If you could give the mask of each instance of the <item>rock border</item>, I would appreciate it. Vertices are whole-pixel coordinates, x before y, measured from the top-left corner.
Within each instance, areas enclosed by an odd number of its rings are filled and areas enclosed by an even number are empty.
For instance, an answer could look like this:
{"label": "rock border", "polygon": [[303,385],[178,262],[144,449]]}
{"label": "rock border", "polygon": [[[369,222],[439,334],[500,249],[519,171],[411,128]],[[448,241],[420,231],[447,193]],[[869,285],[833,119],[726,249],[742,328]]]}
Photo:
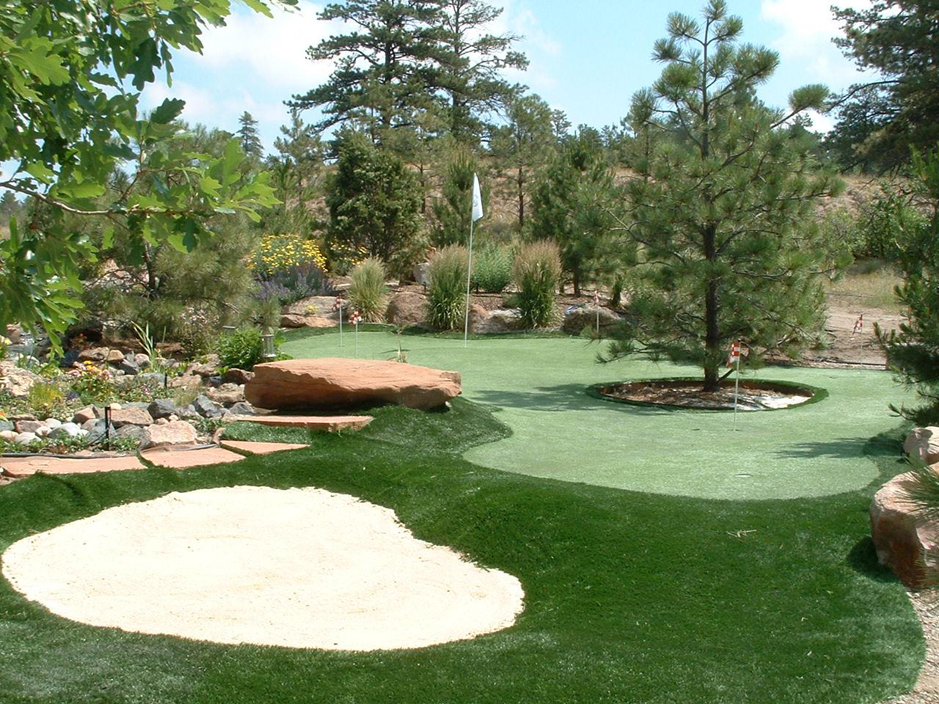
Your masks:
{"label": "rock border", "polygon": [[[624,399],[608,395],[604,390],[613,386],[629,384],[646,384],[662,382],[701,382],[700,377],[668,377],[653,379],[621,380],[591,385],[586,390],[587,394],[593,398],[605,401],[640,407],[654,408],[692,412],[717,413],[733,413],[733,408],[710,408]],[[767,379],[741,381],[741,388],[762,388],[774,391],[796,391],[807,393],[808,397],[805,401],[782,408],[766,408],[755,411],[747,411],[747,413],[758,413],[786,411],[801,408],[821,402],[829,397],[829,392],[825,388],[785,381]]]}

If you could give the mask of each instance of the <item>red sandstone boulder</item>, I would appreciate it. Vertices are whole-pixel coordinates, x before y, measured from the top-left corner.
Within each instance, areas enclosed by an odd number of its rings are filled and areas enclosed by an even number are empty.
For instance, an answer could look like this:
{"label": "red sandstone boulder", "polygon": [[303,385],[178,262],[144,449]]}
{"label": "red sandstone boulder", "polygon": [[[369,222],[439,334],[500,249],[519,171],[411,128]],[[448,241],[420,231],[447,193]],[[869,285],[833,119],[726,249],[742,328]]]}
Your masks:
{"label": "red sandstone boulder", "polygon": [[928,464],[939,462],[939,427],[917,427],[912,430],[906,439],[904,445],[904,452],[909,456]]}
{"label": "red sandstone boulder", "polygon": [[879,562],[890,567],[907,587],[920,588],[939,584],[939,523],[926,518],[910,499],[910,493],[915,481],[911,472],[896,477],[881,488],[875,495],[870,512],[872,535]]}
{"label": "red sandstone boulder", "polygon": [[246,398],[254,406],[267,409],[324,408],[338,408],[385,402],[423,410],[429,410],[440,406],[461,393],[461,377],[459,373],[388,361],[328,358],[324,359],[300,359],[261,364],[254,367],[255,376],[245,387]]}

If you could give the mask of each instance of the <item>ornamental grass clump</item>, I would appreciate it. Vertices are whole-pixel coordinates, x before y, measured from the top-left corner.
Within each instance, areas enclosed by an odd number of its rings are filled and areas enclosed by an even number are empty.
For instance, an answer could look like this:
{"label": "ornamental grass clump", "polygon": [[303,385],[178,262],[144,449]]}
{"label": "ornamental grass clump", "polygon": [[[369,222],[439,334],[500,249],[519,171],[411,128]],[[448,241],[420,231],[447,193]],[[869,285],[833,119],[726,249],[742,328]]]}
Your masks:
{"label": "ornamental grass clump", "polygon": [[387,300],[387,288],[385,284],[386,273],[382,262],[376,258],[368,258],[355,266],[350,273],[351,284],[348,290],[349,298],[353,309],[358,311],[366,322],[379,322],[383,321]]}
{"label": "ornamental grass clump", "polygon": [[444,330],[461,329],[464,318],[466,298],[468,255],[466,248],[460,245],[450,245],[438,251],[430,260],[428,296],[429,322],[433,327]]}
{"label": "ornamental grass clump", "polygon": [[474,252],[473,267],[473,284],[479,290],[489,293],[502,293],[511,281],[514,249],[507,245],[489,244]]}
{"label": "ornamental grass clump", "polygon": [[547,327],[555,321],[556,315],[554,308],[557,290],[562,272],[559,247],[555,244],[547,241],[536,241],[522,247],[518,253],[512,268],[512,280],[519,290],[515,301],[521,311],[523,323],[530,328]]}

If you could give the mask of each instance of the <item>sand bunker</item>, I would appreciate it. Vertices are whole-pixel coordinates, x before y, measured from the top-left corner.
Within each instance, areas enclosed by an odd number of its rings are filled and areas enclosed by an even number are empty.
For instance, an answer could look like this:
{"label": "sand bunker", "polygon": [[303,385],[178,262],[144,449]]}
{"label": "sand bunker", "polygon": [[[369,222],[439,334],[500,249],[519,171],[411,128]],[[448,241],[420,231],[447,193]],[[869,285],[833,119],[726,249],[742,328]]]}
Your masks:
{"label": "sand bunker", "polygon": [[520,581],[507,574],[474,566],[452,550],[415,539],[389,509],[317,489],[278,490],[264,487],[236,487],[171,494],[156,500],[116,507],[14,543],[2,556],[2,573],[18,591],[62,617],[88,624],[150,634],[166,634],[220,643],[363,651],[419,647],[459,640],[497,631],[512,625],[524,606]]}

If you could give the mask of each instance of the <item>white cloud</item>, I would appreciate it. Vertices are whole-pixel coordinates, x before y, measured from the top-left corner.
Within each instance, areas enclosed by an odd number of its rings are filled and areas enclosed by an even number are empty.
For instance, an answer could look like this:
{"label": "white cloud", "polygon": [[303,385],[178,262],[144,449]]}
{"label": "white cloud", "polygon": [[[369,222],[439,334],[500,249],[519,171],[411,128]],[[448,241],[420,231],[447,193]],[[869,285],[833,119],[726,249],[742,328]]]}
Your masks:
{"label": "white cloud", "polygon": [[[863,79],[864,75],[841,51],[832,41],[834,37],[841,35],[841,26],[832,13],[830,0],[761,0],[761,15],[764,20],[780,25],[782,32],[772,45],[780,52],[783,61],[794,60],[806,67],[806,82],[819,82],[827,84],[837,91]],[[863,8],[871,6],[869,0],[840,0],[837,4],[843,7]]]}
{"label": "white cloud", "polygon": [[334,67],[329,61],[313,62],[306,57],[306,49],[332,34],[333,24],[316,19],[321,7],[308,2],[301,2],[295,11],[276,9],[272,19],[258,13],[238,11],[231,15],[223,27],[213,27],[204,33],[202,58],[208,67],[215,69],[242,69],[270,84],[301,90],[325,82]]}
{"label": "white cloud", "polygon": [[535,14],[531,9],[521,6],[518,0],[495,0],[490,4],[503,10],[502,14],[494,21],[488,31],[497,34],[513,34],[522,38],[514,48],[525,53],[529,60],[528,70],[507,69],[504,73],[508,80],[529,85],[537,92],[549,91],[557,86],[557,81],[554,77],[550,68],[552,61],[562,53],[562,45],[548,34],[540,24]]}

